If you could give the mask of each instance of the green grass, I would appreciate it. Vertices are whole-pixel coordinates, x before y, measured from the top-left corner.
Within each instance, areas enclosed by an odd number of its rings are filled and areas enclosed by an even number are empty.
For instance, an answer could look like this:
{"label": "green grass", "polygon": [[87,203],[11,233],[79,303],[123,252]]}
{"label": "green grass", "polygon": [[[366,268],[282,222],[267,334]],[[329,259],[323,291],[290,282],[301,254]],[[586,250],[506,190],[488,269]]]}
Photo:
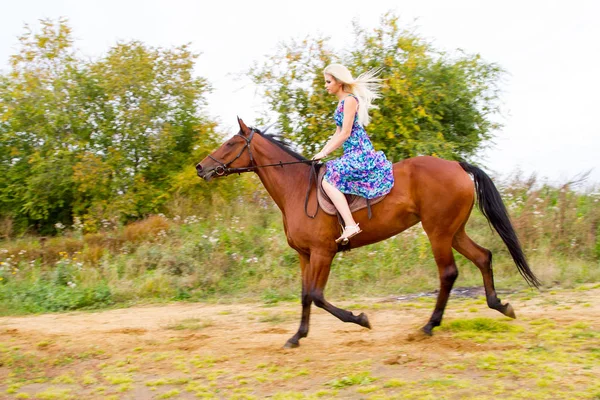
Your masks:
{"label": "green grass", "polygon": [[[43,242],[30,236],[0,241],[0,315],[37,313],[126,306],[137,303],[179,301],[217,301],[222,302],[261,301],[268,307],[284,301],[298,301],[301,288],[298,255],[287,244],[279,210],[268,200],[266,208],[248,201],[226,203],[216,201],[213,207],[199,206],[197,218],[169,212],[170,218],[154,216],[135,225],[136,235],[131,235],[131,226],[88,235],[67,230],[60,236]],[[505,201],[517,227],[532,269],[547,286],[557,281],[564,288],[592,289],[600,279],[600,231],[593,232],[592,222],[600,218],[595,196],[545,187],[537,191],[527,190],[521,181],[502,188]],[[419,225],[385,241],[336,255],[327,287],[327,296],[340,299],[429,291],[439,288],[439,280],[429,241]],[[474,210],[466,230],[473,239],[493,252],[495,281],[498,289],[520,290],[527,287],[502,242],[478,211]],[[481,274],[474,264],[455,253],[460,276],[454,286],[481,286]],[[421,308],[432,299],[414,299],[410,307]],[[159,238],[151,234],[159,222],[164,234]],[[474,303],[466,312],[478,312]],[[555,229],[558,222],[562,223],[560,230]]]}
{"label": "green grass", "polygon": [[338,378],[328,382],[328,385],[335,389],[339,389],[344,388],[349,386],[360,385],[368,385],[378,379],[371,376],[370,372],[363,372],[355,374]]}
{"label": "green grass", "polygon": [[174,330],[200,330],[212,326],[214,323],[210,320],[205,320],[198,318],[189,318],[167,325],[165,329]]}
{"label": "green grass", "polygon": [[475,318],[471,319],[462,319],[445,322],[441,329],[456,332],[488,332],[492,333],[515,332],[519,332],[523,331],[523,328],[517,325],[510,324],[506,322],[499,320],[487,318]]}

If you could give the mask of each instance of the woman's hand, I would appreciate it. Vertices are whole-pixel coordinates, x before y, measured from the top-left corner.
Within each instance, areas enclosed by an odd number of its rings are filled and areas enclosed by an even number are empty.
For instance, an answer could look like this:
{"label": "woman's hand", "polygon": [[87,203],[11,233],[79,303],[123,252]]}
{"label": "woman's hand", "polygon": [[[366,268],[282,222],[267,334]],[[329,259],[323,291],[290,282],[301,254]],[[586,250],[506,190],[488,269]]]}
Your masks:
{"label": "woman's hand", "polygon": [[319,160],[324,158],[328,155],[325,152],[321,151],[320,151],[312,157],[312,160]]}

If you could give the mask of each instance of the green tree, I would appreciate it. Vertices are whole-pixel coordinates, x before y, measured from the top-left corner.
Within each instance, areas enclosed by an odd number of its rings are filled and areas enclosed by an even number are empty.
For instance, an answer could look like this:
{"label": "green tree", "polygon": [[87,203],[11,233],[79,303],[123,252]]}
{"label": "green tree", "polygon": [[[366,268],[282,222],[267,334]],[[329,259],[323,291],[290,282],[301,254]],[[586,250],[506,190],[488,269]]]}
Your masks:
{"label": "green tree", "polygon": [[73,99],[76,95],[80,73],[72,47],[71,31],[64,20],[60,20],[56,25],[49,21],[42,21],[42,32],[35,34],[26,26],[26,33],[19,38],[21,45],[20,52],[10,58],[11,72],[0,78],[0,181],[2,213],[14,217],[18,227],[22,229],[33,223],[40,227],[44,221],[66,222],[70,220],[69,207],[73,200],[73,183],[70,168],[80,147],[81,127],[77,117],[79,112]]}
{"label": "green tree", "polygon": [[28,27],[20,40],[20,51],[11,58],[11,72],[0,76],[0,217],[12,217],[20,231],[30,227],[42,232],[52,232],[56,223],[70,225],[75,217],[80,217],[91,231],[104,220],[125,222],[160,210],[172,193],[178,190],[177,177],[185,167],[197,161],[193,156],[194,151],[207,150],[215,145],[215,124],[202,114],[206,94],[210,89],[206,80],[192,75],[196,57],[186,45],[171,49],[153,48],[139,42],[119,43],[110,49],[105,57],[91,62],[77,56],[66,19],[55,22],[45,19],[40,33],[33,33]]}
{"label": "green tree", "polygon": [[498,111],[498,81],[503,71],[496,65],[484,62],[479,55],[469,55],[462,53],[453,57],[435,49],[423,39],[410,31],[401,29],[398,24],[398,17],[388,13],[381,18],[380,28],[368,31],[355,24],[354,35],[355,39],[351,48],[338,52],[329,47],[327,38],[309,38],[301,42],[292,41],[281,45],[278,50],[263,63],[252,68],[249,74],[262,91],[271,111],[277,115],[277,121],[284,134],[298,144],[307,154],[315,154],[334,131],[332,115],[336,100],[327,94],[324,88],[322,73],[325,66],[332,62],[340,62],[348,66],[354,75],[375,68],[381,69],[382,97],[376,104],[378,108],[371,111],[372,121],[368,127],[368,131],[376,147],[385,151],[390,159],[397,160],[418,155],[436,155],[450,159],[469,158],[484,145],[498,125],[489,118]]}
{"label": "green tree", "polygon": [[[128,43],[121,43],[112,48],[106,57],[89,66],[92,79],[95,83],[96,105],[89,115],[90,122],[96,127],[86,146],[84,154],[76,166],[79,189],[87,202],[82,204],[82,209],[88,209],[90,199],[96,211],[94,219],[117,214],[127,219],[135,219],[159,209],[167,198],[172,176],[188,163],[195,144],[200,141],[199,132],[209,133],[215,125],[201,116],[198,111],[204,104],[204,95],[209,89],[206,80],[192,76],[195,56],[186,45],[173,49],[155,49],[135,41]],[[106,183],[105,188],[90,187],[87,180],[91,172]]]}

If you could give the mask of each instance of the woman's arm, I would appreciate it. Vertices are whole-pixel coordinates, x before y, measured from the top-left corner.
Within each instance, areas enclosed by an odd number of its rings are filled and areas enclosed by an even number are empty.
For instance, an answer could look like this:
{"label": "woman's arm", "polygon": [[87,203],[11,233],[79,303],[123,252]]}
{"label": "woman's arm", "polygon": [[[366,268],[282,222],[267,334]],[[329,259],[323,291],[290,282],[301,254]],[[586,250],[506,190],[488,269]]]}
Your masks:
{"label": "woman's arm", "polygon": [[341,128],[337,127],[336,132],[324,147],[323,150],[313,157],[313,159],[319,159],[325,157],[338,148],[347,140],[350,135],[357,110],[357,102],[355,98],[351,96],[347,96],[344,101],[344,117]]}

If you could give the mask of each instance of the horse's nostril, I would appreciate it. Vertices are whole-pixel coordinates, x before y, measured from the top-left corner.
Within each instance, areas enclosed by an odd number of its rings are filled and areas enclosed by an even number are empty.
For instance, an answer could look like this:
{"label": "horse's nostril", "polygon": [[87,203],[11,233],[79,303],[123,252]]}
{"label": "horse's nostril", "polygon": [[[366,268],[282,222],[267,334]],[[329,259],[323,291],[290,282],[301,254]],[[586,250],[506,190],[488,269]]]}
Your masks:
{"label": "horse's nostril", "polygon": [[199,162],[196,166],[197,172],[202,172],[203,169],[200,163]]}

